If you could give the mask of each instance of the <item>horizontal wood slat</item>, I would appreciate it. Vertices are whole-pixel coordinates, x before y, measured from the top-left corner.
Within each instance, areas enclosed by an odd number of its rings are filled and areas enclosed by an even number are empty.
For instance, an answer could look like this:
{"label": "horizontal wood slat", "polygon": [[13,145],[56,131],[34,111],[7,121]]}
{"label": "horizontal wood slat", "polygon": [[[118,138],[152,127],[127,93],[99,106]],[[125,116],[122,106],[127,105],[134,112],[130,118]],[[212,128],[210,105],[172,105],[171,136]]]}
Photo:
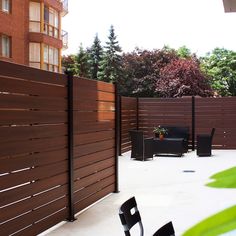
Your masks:
{"label": "horizontal wood slat", "polygon": [[56,86],[52,84],[47,84],[37,83],[29,81],[24,80],[20,80],[13,78],[4,77],[0,74],[0,82],[1,86],[0,88],[0,92],[5,92],[17,94],[32,95],[36,96],[49,97],[54,97],[63,98],[67,97],[67,91],[65,87],[60,86]]}
{"label": "horizontal wood slat", "polygon": [[93,91],[86,89],[84,89],[80,88],[77,92],[77,99],[82,100],[86,100],[87,102],[100,101],[114,102],[115,101],[115,97],[114,93],[110,93],[101,91]]}
{"label": "horizontal wood slat", "polygon": [[107,140],[94,143],[88,144],[77,146],[74,147],[74,155],[77,156],[81,156],[86,155],[97,152],[113,148],[115,147],[115,140],[113,139],[109,139],[111,140]]}
{"label": "horizontal wood slat", "polygon": [[13,236],[18,236],[33,235],[37,235],[40,233],[41,233],[49,228],[54,226],[62,221],[64,221],[68,216],[68,208],[65,208],[45,218],[40,221],[33,224],[19,232],[18,232]]}
{"label": "horizontal wood slat", "polygon": [[68,205],[67,200],[64,196],[60,199],[55,201],[44,206],[33,210],[19,217],[7,222],[2,225],[1,226],[1,231],[3,235],[7,235],[11,234],[28,226],[58,211],[64,208]]}
{"label": "horizontal wood slat", "polygon": [[74,184],[75,192],[80,189],[84,188],[98,181],[99,180],[106,178],[113,175],[114,177],[115,173],[115,167],[113,166],[111,167],[110,167],[95,173],[92,175],[90,175],[76,181],[75,182]]}
{"label": "horizontal wood slat", "polygon": [[36,96],[23,96],[8,94],[0,94],[0,109],[38,109],[51,111],[53,110],[60,111],[67,110],[67,100],[62,98],[57,98],[53,97],[49,98]]}
{"label": "horizontal wood slat", "polygon": [[89,133],[76,135],[74,137],[74,145],[84,145],[82,144],[92,143],[109,139],[114,139],[115,135],[115,131],[113,130],[104,130],[106,131],[101,131]]}
{"label": "horizontal wood slat", "polygon": [[96,182],[76,192],[75,192],[74,196],[75,200],[75,203],[82,200],[99,191],[99,190],[104,188],[112,184],[114,184],[115,180],[115,178],[114,176],[110,176],[104,179],[100,180],[99,180]]}
{"label": "horizontal wood slat", "polygon": [[0,190],[2,190],[33,181],[42,179],[57,175],[58,174],[63,173],[68,171],[68,163],[67,161],[63,161],[61,162],[55,163],[48,165],[45,166],[28,169],[13,173],[4,175],[0,179]]}
{"label": "horizontal wood slat", "polygon": [[18,201],[38,193],[48,190],[54,187],[68,183],[68,175],[67,173],[63,173],[52,177],[40,180],[12,189],[2,192],[0,196],[0,206],[2,206]]}
{"label": "horizontal wood slat", "polygon": [[103,197],[109,194],[110,193],[114,192],[115,186],[114,184],[113,184],[109,186],[97,192],[97,193],[90,196],[89,197],[82,200],[75,204],[75,212],[77,213],[79,212],[90,205],[97,201]]}
{"label": "horizontal wood slat", "polygon": [[90,154],[78,157],[80,158],[74,158],[74,168],[76,169],[102,160],[113,157],[114,153],[114,149],[109,149],[101,151],[100,151]]}
{"label": "horizontal wood slat", "polygon": [[115,113],[113,112],[80,112],[82,111],[76,112],[75,110],[74,115],[75,124],[78,120],[78,122],[85,121],[92,121],[97,122],[95,121],[114,120],[115,118]]}
{"label": "horizontal wood slat", "polygon": [[3,222],[13,218],[27,212],[44,205],[54,200],[62,197],[67,195],[68,190],[68,186],[66,183],[65,185],[57,187],[37,195],[31,196],[28,198],[14,204],[9,205],[1,209],[0,222]]}
{"label": "horizontal wood slat", "polygon": [[30,110],[19,111],[13,110],[15,111],[4,111],[0,110],[0,117],[1,117],[0,121],[0,125],[18,125],[39,124],[47,124],[62,123],[66,123],[67,121],[67,114],[66,112],[48,111],[28,111]]}
{"label": "horizontal wood slat", "polygon": [[78,99],[74,99],[73,103],[74,109],[74,110],[87,111],[114,111],[115,109],[115,103],[113,102],[106,102],[98,101],[88,102],[84,102],[84,100]]}
{"label": "horizontal wood slat", "polygon": [[55,150],[67,147],[67,138],[66,136],[62,136],[60,137],[50,138],[38,139],[34,139],[25,141],[9,142],[4,143],[4,145],[0,145],[0,160],[2,156],[3,157],[11,155],[17,155],[26,153],[41,152],[53,150]]}
{"label": "horizontal wood slat", "polygon": [[67,129],[68,129],[67,125],[62,123],[63,124],[57,124],[47,125],[49,124],[43,125],[37,125],[17,126],[9,126],[1,127],[0,125],[0,142],[19,141],[38,138],[46,138],[62,136],[67,135]]}
{"label": "horizontal wood slat", "polygon": [[114,124],[115,126],[114,120],[107,120],[105,121],[97,121],[85,122],[79,121],[81,122],[76,122],[74,125],[74,134],[86,133],[99,131],[110,130],[114,129]]}
{"label": "horizontal wood slat", "polygon": [[17,64],[7,62],[3,61],[0,61],[1,75],[3,76],[7,76],[19,78],[23,79],[37,82],[41,82],[49,84],[62,85],[67,85],[67,79],[66,75],[58,73],[55,73],[43,70],[36,69],[29,67]]}
{"label": "horizontal wood slat", "polygon": [[68,150],[66,149],[58,149],[60,150],[55,150],[46,152],[36,153],[32,153],[21,156],[13,156],[0,159],[0,174],[4,173],[18,170],[28,168],[46,165],[53,163],[56,163],[68,159]]}
{"label": "horizontal wood slat", "polygon": [[80,90],[80,88],[84,89],[88,88],[89,90],[96,91],[101,91],[114,93],[115,91],[114,85],[112,84],[106,83],[102,81],[93,80],[89,79],[85,79],[77,77],[74,77],[74,91],[76,95],[79,88]]}
{"label": "horizontal wood slat", "polygon": [[93,164],[83,167],[74,171],[74,176],[75,180],[93,174],[97,172],[105,169],[115,165],[115,161],[114,158],[108,158],[110,159],[103,160],[99,162],[97,162]]}

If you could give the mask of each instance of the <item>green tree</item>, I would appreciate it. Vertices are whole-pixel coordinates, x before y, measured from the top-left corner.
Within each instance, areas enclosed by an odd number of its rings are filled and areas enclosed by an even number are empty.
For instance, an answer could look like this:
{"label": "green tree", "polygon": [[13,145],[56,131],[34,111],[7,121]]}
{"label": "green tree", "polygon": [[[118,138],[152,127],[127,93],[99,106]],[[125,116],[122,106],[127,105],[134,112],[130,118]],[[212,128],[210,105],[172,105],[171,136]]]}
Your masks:
{"label": "green tree", "polygon": [[89,65],[88,61],[89,57],[89,49],[84,49],[82,45],[82,43],[79,48],[79,52],[78,53],[75,57],[75,61],[77,70],[77,75],[79,76],[88,78],[89,76]]}
{"label": "green tree", "polygon": [[114,27],[111,25],[110,29],[110,33],[108,37],[109,41],[107,43],[106,41],[105,51],[103,55],[102,59],[99,64],[98,79],[102,81],[109,82],[118,82],[121,76],[122,76],[121,63],[121,56],[120,54],[122,50],[121,49],[117,40],[117,36],[116,36],[114,31]]}
{"label": "green tree", "polygon": [[201,64],[202,68],[212,79],[211,81],[212,87],[219,95],[224,96],[236,96],[236,52],[222,48],[215,48],[212,52],[207,54],[205,57],[201,58]]}
{"label": "green tree", "polygon": [[76,62],[76,56],[74,55],[66,55],[68,56],[63,56],[62,59],[62,65],[63,71],[67,71],[67,70],[72,72],[74,76],[75,75],[79,74],[78,73],[78,70]]}
{"label": "green tree", "polygon": [[189,50],[185,45],[177,49],[177,55],[181,58],[190,58],[192,55],[190,48]]}
{"label": "green tree", "polygon": [[91,47],[89,51],[89,59],[88,61],[90,69],[89,67],[89,69],[90,77],[97,80],[99,65],[100,62],[102,58],[103,53],[103,49],[101,45],[101,41],[99,39],[97,33],[94,39],[93,45]]}

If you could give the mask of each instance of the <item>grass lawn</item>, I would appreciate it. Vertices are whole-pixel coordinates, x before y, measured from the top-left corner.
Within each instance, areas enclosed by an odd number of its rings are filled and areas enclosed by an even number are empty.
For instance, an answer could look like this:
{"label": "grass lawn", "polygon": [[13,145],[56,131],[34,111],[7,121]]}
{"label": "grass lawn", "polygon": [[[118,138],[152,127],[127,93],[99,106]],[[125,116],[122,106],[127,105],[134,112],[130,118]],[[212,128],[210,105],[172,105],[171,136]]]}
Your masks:
{"label": "grass lawn", "polygon": [[217,173],[210,177],[212,179],[214,179],[214,181],[210,183],[209,183],[206,185],[210,187],[223,188],[236,188],[236,167],[234,167],[229,169],[228,169],[224,171]]}
{"label": "grass lawn", "polygon": [[[210,217],[209,217],[195,225],[184,233],[183,236],[216,236],[233,230],[236,229],[236,205],[235,205],[220,212]],[[210,187],[223,188],[236,188],[236,167],[234,167],[221,172],[216,173],[210,178],[215,180],[214,181],[206,185]]]}
{"label": "grass lawn", "polygon": [[188,230],[182,235],[184,236],[216,236],[230,231],[236,229],[236,220],[235,222],[236,216],[236,205],[232,207],[228,208],[200,222],[196,225]]}

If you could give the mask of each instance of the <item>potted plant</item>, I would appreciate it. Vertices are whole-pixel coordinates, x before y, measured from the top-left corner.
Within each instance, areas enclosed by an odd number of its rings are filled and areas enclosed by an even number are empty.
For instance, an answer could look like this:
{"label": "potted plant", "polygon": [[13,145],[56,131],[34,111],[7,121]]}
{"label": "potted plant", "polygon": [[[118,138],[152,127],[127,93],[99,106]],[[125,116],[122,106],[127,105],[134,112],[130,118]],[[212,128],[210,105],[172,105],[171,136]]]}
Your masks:
{"label": "potted plant", "polygon": [[167,131],[168,131],[166,128],[162,127],[160,125],[156,127],[154,127],[153,132],[155,133],[155,137],[159,137],[160,140],[163,140],[164,136],[164,135],[168,133]]}

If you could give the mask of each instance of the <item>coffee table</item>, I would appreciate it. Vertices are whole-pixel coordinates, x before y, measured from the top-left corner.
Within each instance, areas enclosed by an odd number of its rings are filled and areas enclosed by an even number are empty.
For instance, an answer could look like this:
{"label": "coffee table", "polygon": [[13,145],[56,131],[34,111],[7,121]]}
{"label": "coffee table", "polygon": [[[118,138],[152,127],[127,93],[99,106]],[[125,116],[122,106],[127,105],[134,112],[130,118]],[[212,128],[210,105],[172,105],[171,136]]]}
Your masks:
{"label": "coffee table", "polygon": [[182,138],[165,138],[162,140],[161,140],[158,138],[154,138],[153,141],[153,151],[155,155],[161,155],[172,154],[178,156],[182,156],[182,155],[184,151],[184,139]]}

